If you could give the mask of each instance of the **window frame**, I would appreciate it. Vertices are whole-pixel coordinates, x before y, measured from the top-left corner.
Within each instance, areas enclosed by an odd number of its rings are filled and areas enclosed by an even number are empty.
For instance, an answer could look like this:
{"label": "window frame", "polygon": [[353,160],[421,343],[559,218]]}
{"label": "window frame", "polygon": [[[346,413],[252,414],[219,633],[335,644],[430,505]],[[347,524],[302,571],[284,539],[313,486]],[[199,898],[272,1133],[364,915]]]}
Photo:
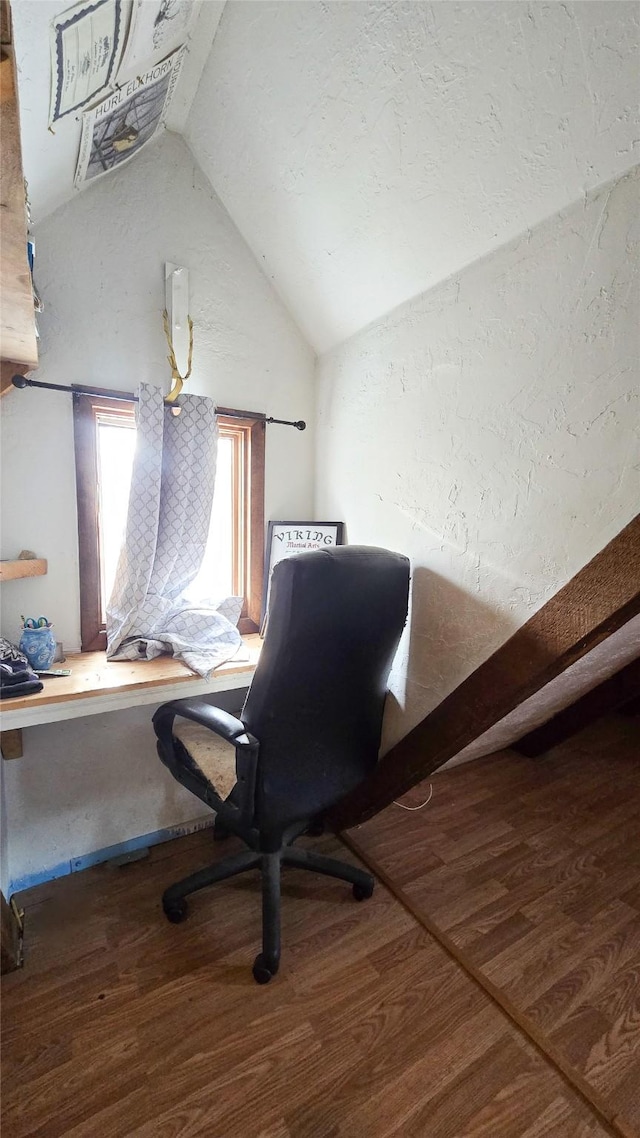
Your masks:
{"label": "window frame", "polygon": [[[135,408],[130,399],[118,398],[122,393],[106,389],[85,389],[78,385],[73,388],[73,409],[78,530],[81,642],[81,652],[98,651],[106,649],[106,634],[102,611],[97,451],[97,413],[102,410],[114,416],[130,417]],[[234,585],[245,598],[237,628],[243,635],[260,631],[264,545],[265,420],[259,414],[227,408],[218,408],[218,424],[220,433],[234,438],[234,457],[233,480],[235,493],[233,567]]]}

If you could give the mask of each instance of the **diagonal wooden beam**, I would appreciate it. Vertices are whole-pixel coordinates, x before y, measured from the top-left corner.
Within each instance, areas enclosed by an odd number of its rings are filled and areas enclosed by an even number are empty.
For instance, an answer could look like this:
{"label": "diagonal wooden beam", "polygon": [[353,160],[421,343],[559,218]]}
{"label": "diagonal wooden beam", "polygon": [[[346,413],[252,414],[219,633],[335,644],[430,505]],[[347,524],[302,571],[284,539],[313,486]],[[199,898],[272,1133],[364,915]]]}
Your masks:
{"label": "diagonal wooden beam", "polygon": [[640,612],[640,515],[636,517],[503,645],[382,758],[367,783],[341,801],[327,816],[327,824],[336,831],[364,822],[441,766],[523,702]]}

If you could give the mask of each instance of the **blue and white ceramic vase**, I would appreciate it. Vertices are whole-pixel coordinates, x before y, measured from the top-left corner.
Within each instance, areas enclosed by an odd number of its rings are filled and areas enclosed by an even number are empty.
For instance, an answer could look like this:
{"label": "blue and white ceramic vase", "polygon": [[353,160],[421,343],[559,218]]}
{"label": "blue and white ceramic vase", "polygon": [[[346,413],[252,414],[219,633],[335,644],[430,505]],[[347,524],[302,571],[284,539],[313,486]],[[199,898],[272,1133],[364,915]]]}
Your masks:
{"label": "blue and white ceramic vase", "polygon": [[27,658],[30,665],[34,671],[46,671],[51,667],[56,653],[56,642],[51,625],[43,627],[29,628],[23,628],[19,647]]}

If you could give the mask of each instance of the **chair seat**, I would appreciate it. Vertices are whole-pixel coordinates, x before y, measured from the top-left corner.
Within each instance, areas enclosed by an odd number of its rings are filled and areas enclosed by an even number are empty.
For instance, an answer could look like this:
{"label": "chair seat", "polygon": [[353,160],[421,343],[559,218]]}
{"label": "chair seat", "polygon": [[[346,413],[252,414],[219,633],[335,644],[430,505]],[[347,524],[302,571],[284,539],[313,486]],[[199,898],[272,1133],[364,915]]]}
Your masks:
{"label": "chair seat", "polygon": [[196,771],[204,777],[221,799],[227,799],[237,782],[234,748],[220,739],[208,728],[186,720],[174,721],[173,734],[184,746]]}

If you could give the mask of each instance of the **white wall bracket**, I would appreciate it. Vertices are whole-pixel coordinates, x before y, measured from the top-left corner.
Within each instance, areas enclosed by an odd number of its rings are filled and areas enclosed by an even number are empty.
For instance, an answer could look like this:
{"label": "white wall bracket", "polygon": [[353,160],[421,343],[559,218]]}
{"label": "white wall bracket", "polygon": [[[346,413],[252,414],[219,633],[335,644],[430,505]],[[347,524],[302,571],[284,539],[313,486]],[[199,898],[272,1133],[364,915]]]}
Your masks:
{"label": "white wall bracket", "polygon": [[173,348],[179,373],[184,376],[189,368],[189,270],[169,262],[165,262],[165,303],[168,316]]}

